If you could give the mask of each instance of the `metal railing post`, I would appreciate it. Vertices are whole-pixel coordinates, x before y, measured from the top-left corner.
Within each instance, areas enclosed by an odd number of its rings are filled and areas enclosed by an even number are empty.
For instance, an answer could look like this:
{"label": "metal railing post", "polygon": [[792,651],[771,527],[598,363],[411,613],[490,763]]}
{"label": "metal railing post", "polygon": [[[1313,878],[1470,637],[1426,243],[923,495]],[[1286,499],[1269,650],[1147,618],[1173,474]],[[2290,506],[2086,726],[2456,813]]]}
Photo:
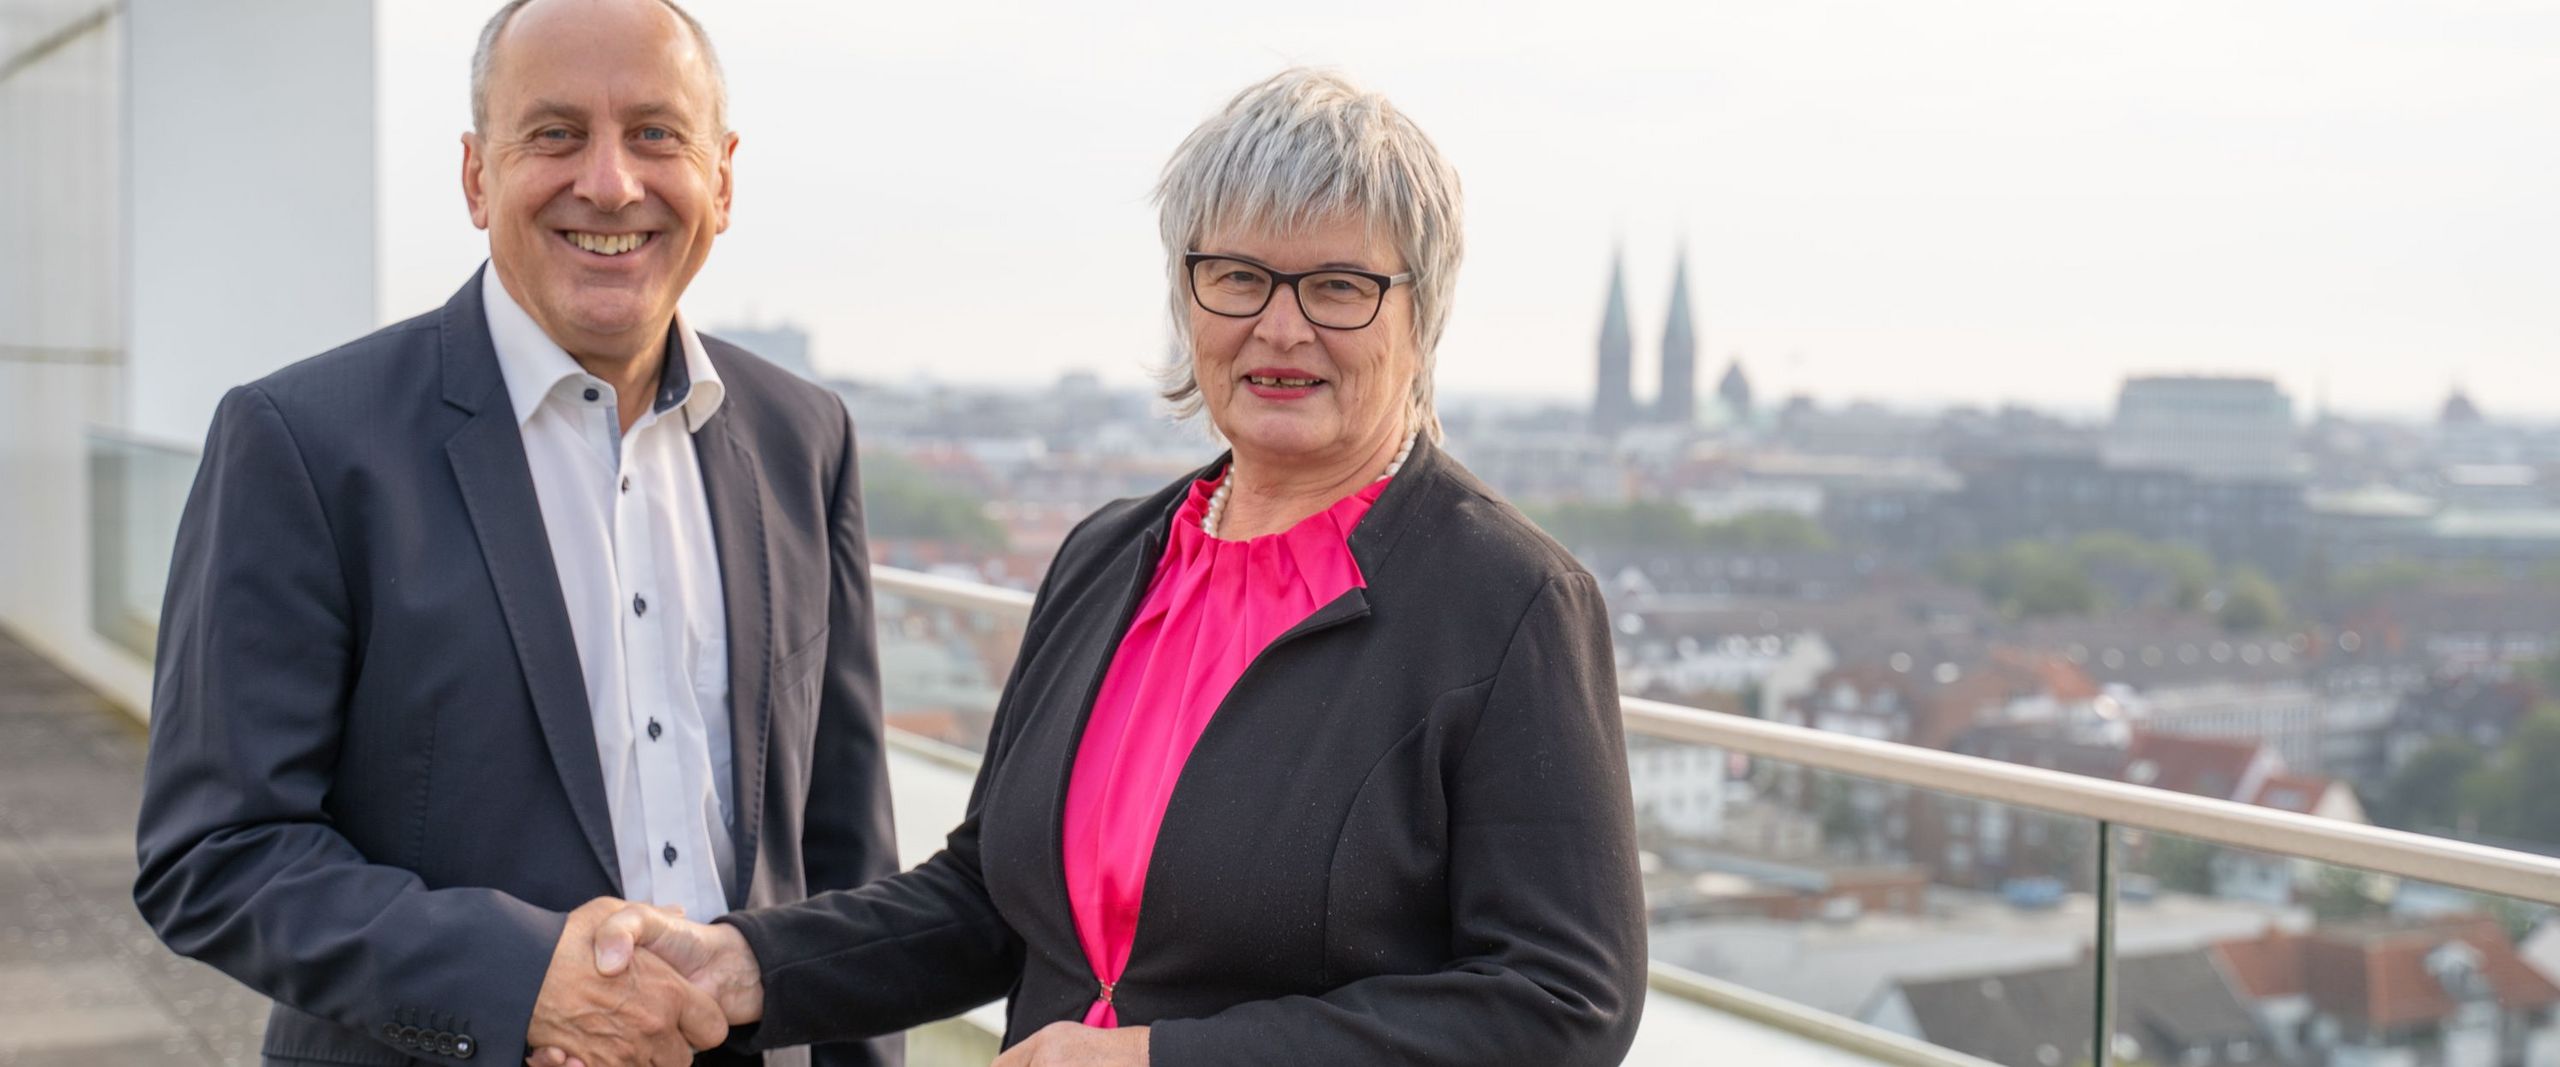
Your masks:
{"label": "metal railing post", "polygon": [[2115,932],[2117,893],[2115,867],[2117,855],[2115,827],[2109,820],[2099,820],[2096,825],[2098,835],[2096,857],[2095,904],[2096,923],[2093,966],[2093,1067],[2108,1067],[2112,1062],[2117,977]]}

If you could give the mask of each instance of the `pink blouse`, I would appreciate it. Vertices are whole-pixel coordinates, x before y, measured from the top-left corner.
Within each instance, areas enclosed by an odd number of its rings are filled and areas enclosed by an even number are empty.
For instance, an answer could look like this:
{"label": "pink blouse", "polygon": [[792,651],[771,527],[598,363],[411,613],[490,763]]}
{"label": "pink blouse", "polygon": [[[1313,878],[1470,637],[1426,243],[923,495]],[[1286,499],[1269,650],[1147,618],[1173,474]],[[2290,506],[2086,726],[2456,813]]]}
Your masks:
{"label": "pink blouse", "polygon": [[1383,479],[1278,533],[1236,542],[1205,535],[1199,526],[1216,481],[1197,481],[1173,521],[1169,541],[1136,616],[1113,657],[1085,729],[1071,776],[1064,817],[1064,869],[1079,940],[1101,991],[1083,1021],[1090,1026],[1112,1028],[1119,1022],[1110,997],[1128,962],[1156,836],[1183,765],[1223,699],[1254,657],[1288,629],[1365,580],[1347,546],[1348,535],[1387,484]]}

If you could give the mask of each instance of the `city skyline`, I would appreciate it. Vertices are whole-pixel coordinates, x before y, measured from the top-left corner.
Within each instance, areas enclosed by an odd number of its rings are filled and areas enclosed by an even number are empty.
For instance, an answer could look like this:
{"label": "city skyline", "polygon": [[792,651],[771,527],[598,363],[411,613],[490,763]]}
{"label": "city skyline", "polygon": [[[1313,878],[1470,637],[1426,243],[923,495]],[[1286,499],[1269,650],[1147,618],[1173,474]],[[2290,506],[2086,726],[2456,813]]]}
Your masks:
{"label": "city skyline", "polygon": [[[1233,90],[1289,62],[1337,65],[1390,95],[1444,146],[1468,182],[1470,251],[1443,355],[1441,388],[1453,394],[1588,394],[1587,360],[1614,246],[1625,249],[1632,321],[1663,322],[1676,246],[1686,241],[1702,360],[1717,368],[1739,351],[1766,397],[2101,411],[2127,375],[2191,372],[2271,376],[2311,409],[2423,417],[2461,384],[2503,416],[2560,416],[2560,314],[2549,305],[2560,267],[2536,250],[2560,243],[2560,115],[2548,107],[2560,18],[2529,5],[2155,5],[2098,14],[2017,4],[1910,10],[1879,4],[1576,8],[1570,19],[1527,5],[1493,5],[1460,24],[1419,11],[1373,12],[1351,36],[1270,11],[1201,21],[1175,5],[1133,4],[1113,19],[1027,8],[799,12],[729,0],[695,5],[725,51],[741,130],[739,216],[688,303],[705,320],[790,317],[818,338],[822,373],[897,380],[924,368],[963,382],[1044,381],[1076,368],[1134,385],[1165,344],[1163,274],[1145,194],[1180,135]],[[453,181],[475,9],[385,0],[380,91],[385,322],[433,305],[480,256]],[[979,307],[947,284],[972,258],[1002,251],[1075,266],[1084,283]],[[1636,380],[1657,374],[1654,330],[1635,338]]]}

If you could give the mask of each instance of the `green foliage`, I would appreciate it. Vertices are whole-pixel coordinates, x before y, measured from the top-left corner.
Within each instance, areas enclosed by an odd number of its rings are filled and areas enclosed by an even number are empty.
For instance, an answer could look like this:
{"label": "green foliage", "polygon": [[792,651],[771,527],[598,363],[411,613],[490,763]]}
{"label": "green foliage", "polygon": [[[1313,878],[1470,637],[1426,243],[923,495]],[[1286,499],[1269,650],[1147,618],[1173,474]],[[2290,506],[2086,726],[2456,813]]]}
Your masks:
{"label": "green foliage", "polygon": [[2093,567],[2108,565],[2157,573],[2172,587],[2169,605],[2183,611],[2197,609],[2212,583],[2216,565],[2203,551],[2189,546],[2150,542],[2121,531],[2101,531],[2082,535],[2071,544],[2073,553],[2084,565]]}
{"label": "green foliage", "polygon": [[2366,872],[2351,868],[2323,865],[2299,895],[2318,920],[2334,922],[2379,916],[2388,912],[2388,891]]}
{"label": "green foliage", "polygon": [[2486,763],[2486,755],[2476,746],[2461,737],[2442,737],[2415,755],[2392,776],[2382,795],[2379,816],[2389,824],[2409,829],[2448,828],[2459,823],[2464,809],[2462,793],[2464,781]]}
{"label": "green foliage", "polygon": [[2560,844],[2560,790],[2551,789],[2547,776],[2560,766],[2560,706],[2544,705],[2519,726],[2488,767],[2477,770],[2465,779],[2465,799],[2475,803],[2481,830],[2490,835],[2549,845]]}
{"label": "green foliage", "polygon": [[977,551],[990,554],[1004,551],[1008,541],[1003,528],[987,515],[980,496],[943,487],[914,463],[894,453],[868,453],[861,457],[865,519],[868,537],[883,540],[939,540],[956,542]]}
{"label": "green foliage", "polygon": [[2103,531],[2083,535],[2066,544],[2033,540],[2012,542],[1989,552],[1960,553],[1947,561],[1944,570],[1949,580],[1973,587],[2012,617],[2091,614],[2107,605],[2095,573],[2130,571],[2158,579],[2139,583],[2166,593],[2137,593],[2146,602],[2190,612],[2213,604],[2222,625],[2231,632],[2257,632],[2282,626],[2288,614],[2282,590],[2263,573],[2241,566],[2218,576],[2213,559],[2193,547],[2150,542],[2120,531]]}
{"label": "green foliage", "polygon": [[2286,609],[2282,593],[2272,581],[2256,570],[2244,567],[2233,571],[2224,585],[2223,601],[2217,614],[2223,629],[2233,633],[2255,633],[2282,625],[2286,617]]}
{"label": "green foliage", "polygon": [[2201,895],[2209,895],[2213,892],[2212,860],[2220,847],[2197,839],[2167,834],[2152,834],[2149,838],[2141,866],[2142,871],[2157,878],[2163,888]]}
{"label": "green foliage", "polygon": [[1560,503],[1528,510],[1533,520],[1555,537],[1571,545],[1621,549],[1691,549],[1745,551],[1817,551],[1831,549],[1833,541],[1813,519],[1793,512],[1751,512],[1718,523],[1700,523],[1681,505],[1660,501],[1636,501],[1623,504]]}
{"label": "green foliage", "polygon": [[1985,597],[2011,616],[2034,617],[2092,613],[2100,604],[2099,592],[2081,562],[2065,547],[2041,541],[2017,541],[1986,554],[1967,553],[1950,563],[1950,576],[1976,587]]}
{"label": "green foliage", "polygon": [[1742,514],[1724,522],[1701,525],[1700,531],[1704,541],[1712,547],[1750,551],[1822,551],[1833,547],[1832,538],[1810,517],[1793,512],[1762,511]]}
{"label": "green foliage", "polygon": [[2386,792],[2388,823],[2405,829],[2440,832],[2455,829],[2545,846],[2560,846],[2560,791],[2550,788],[2545,777],[2560,765],[2560,705],[2545,704],[2528,717],[2496,752],[2486,753],[2457,738],[2442,739],[2419,753],[2393,777]]}

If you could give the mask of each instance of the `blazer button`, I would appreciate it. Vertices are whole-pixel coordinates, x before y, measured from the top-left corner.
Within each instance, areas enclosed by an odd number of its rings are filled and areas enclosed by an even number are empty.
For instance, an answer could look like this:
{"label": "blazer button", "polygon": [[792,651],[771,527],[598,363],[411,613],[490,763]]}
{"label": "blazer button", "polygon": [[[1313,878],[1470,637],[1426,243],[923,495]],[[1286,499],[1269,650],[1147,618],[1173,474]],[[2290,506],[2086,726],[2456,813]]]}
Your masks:
{"label": "blazer button", "polygon": [[476,1044],[469,1035],[457,1035],[452,1044],[452,1054],[455,1058],[464,1059],[471,1059],[476,1050]]}
{"label": "blazer button", "polygon": [[400,1031],[399,1039],[401,1044],[408,1047],[415,1047],[418,1043],[420,1033],[417,1028],[403,1026]]}
{"label": "blazer button", "polygon": [[384,1041],[396,1044],[400,1041],[400,1029],[398,1025],[393,1023],[386,1023],[382,1032],[382,1037]]}

